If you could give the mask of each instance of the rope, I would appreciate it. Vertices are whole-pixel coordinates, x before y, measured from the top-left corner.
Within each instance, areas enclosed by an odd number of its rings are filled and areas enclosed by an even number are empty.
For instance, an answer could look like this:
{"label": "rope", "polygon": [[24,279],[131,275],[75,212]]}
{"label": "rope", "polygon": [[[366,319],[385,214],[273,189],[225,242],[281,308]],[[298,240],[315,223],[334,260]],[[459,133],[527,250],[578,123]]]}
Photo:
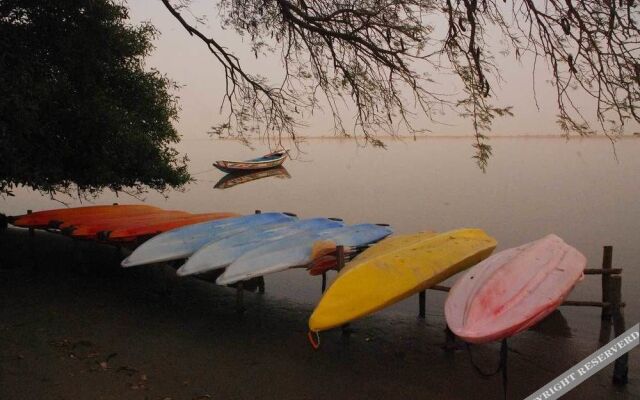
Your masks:
{"label": "rope", "polygon": [[[314,350],[318,350],[318,349],[320,346],[320,337],[318,332],[316,332],[308,331],[308,335],[307,333],[308,339],[309,341]],[[313,336],[315,333],[316,340],[314,340]]]}
{"label": "rope", "polygon": [[500,356],[499,363],[495,371],[490,372],[486,372],[481,369],[473,360],[473,356],[471,350],[471,345],[468,343],[466,343],[467,350],[469,355],[470,361],[472,365],[479,375],[486,378],[491,377],[501,372],[502,372],[503,394],[505,400],[507,399],[507,361],[508,349],[507,340],[506,338],[501,341]]}

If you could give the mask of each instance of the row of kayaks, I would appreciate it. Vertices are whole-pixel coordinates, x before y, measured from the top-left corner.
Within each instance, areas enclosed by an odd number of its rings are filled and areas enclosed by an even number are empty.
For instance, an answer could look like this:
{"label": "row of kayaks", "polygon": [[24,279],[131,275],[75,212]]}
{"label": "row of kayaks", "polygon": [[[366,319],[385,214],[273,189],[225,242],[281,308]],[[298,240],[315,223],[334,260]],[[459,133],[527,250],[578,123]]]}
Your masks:
{"label": "row of kayaks", "polygon": [[202,274],[217,270],[225,269],[223,273],[217,278],[216,283],[225,285],[258,277],[296,267],[312,267],[314,262],[334,252],[338,245],[353,249],[374,243],[390,235],[393,231],[387,226],[366,223],[354,225],[346,225],[340,220],[325,218],[300,219],[295,216],[281,213],[263,213],[192,225],[160,234],[142,244],[128,257],[121,264],[126,267],[183,259],[188,259],[177,271],[179,276]]}
{"label": "row of kayaks", "polygon": [[[466,270],[450,290],[445,305],[445,316],[449,327],[457,336],[469,342],[480,343],[509,337],[532,326],[559,306],[582,276],[587,260],[582,254],[555,235],[549,235],[536,241],[491,255],[497,244],[496,240],[480,229],[463,228],[441,233],[428,231],[394,236],[390,227],[376,224],[347,225],[339,219],[323,218],[300,219],[290,214],[274,212],[240,216],[230,213],[207,214],[210,219],[162,230],[157,229],[162,222],[153,222],[155,228],[144,230],[142,222],[135,222],[131,232],[153,232],[154,236],[137,247],[122,263],[125,268],[176,260],[186,260],[176,272],[181,276],[203,274],[218,270],[217,284],[226,285],[297,267],[306,267],[314,275],[337,267],[336,248],[343,245],[347,254],[357,254],[339,272],[335,280],[322,297],[309,319],[309,330],[316,332],[334,328],[375,312],[439,283],[456,274]],[[75,212],[54,209],[50,214],[36,213],[12,218],[14,225],[32,227],[68,226],[89,228],[93,225],[118,230],[114,221],[140,221],[144,213],[136,214],[136,208],[149,206],[118,206],[117,216],[113,216],[114,206],[79,207]]]}

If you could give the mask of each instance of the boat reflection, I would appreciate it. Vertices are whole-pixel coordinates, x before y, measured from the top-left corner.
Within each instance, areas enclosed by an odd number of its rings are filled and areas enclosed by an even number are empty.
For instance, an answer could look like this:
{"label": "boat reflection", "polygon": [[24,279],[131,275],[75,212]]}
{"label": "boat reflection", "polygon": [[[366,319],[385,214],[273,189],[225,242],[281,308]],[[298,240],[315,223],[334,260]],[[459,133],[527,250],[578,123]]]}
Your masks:
{"label": "boat reflection", "polygon": [[227,189],[237,185],[247,183],[256,180],[270,177],[274,177],[282,179],[289,179],[291,177],[286,168],[282,167],[268,169],[251,172],[240,172],[230,173],[222,177],[213,188],[220,189]]}

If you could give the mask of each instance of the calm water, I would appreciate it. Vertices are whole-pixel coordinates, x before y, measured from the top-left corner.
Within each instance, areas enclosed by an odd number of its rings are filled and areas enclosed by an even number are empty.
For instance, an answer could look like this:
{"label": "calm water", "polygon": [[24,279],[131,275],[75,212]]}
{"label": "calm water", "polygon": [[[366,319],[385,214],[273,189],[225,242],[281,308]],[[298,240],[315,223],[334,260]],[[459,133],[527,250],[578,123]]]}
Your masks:
{"label": "calm water", "polygon": [[[198,180],[183,192],[170,192],[167,199],[156,193],[146,195],[145,202],[159,206],[196,212],[217,211],[252,212],[257,209],[295,212],[301,217],[325,216],[341,217],[350,223],[366,222],[389,223],[399,233],[430,229],[441,231],[462,227],[481,227],[499,241],[498,250],[522,244],[553,232],[586,254],[591,268],[600,266],[603,245],[614,245],[614,267],[623,267],[623,299],[627,302],[626,315],[628,328],[640,319],[640,303],[636,297],[640,282],[640,255],[638,234],[640,226],[640,140],[628,139],[617,142],[617,161],[609,141],[602,139],[571,140],[544,138],[498,138],[491,140],[495,153],[485,174],[474,165],[470,138],[434,138],[388,142],[388,150],[360,147],[353,142],[334,139],[311,140],[302,146],[303,151],[285,163],[288,175],[260,179],[221,190],[213,187],[224,174],[211,168],[215,159],[245,159],[267,151],[263,146],[252,150],[235,142],[203,140],[182,142],[181,150],[189,154],[191,171]],[[538,344],[544,347],[550,336],[575,337],[564,355],[578,360],[594,351],[599,327],[599,309],[563,307]],[[320,282],[299,269],[266,277],[266,301],[284,301],[309,307],[320,298]],[[0,213],[19,214],[29,209],[37,210],[60,207],[59,203],[33,192],[17,191],[16,197],[0,200]],[[417,314],[417,301],[414,296],[382,312],[374,318],[411,319]],[[572,292],[571,299],[600,300],[600,277],[589,276]],[[428,319],[442,325],[444,293],[428,293]],[[133,203],[139,201],[126,195],[117,198],[110,193],[97,198],[96,203]],[[638,351],[632,355],[630,393],[637,393]],[[535,332],[524,338],[529,341],[535,340]],[[59,198],[76,206],[77,201]]]}
{"label": "calm water", "polygon": [[[430,229],[441,231],[462,227],[482,227],[499,241],[499,250],[533,240],[553,231],[586,255],[592,268],[600,265],[602,245],[614,245],[614,266],[624,267],[623,294],[628,304],[627,315],[632,322],[640,319],[639,303],[631,297],[640,283],[640,255],[638,234],[640,227],[640,140],[628,139],[617,142],[617,161],[609,141],[602,139],[506,138],[493,138],[494,153],[486,173],[482,173],[470,158],[473,153],[470,139],[452,138],[388,141],[388,150],[357,146],[354,142],[335,139],[311,139],[285,164],[289,177],[269,177],[223,189],[213,189],[224,174],[212,168],[210,163],[217,159],[245,159],[265,151],[264,145],[252,150],[238,143],[226,141],[196,140],[182,142],[181,149],[191,158],[190,169],[198,181],[182,192],[171,192],[166,199],[154,192],[145,196],[146,202],[168,208],[197,212],[220,211],[252,212],[256,209],[291,211],[302,217],[322,216],[341,217],[350,223],[367,222],[388,222],[399,233]],[[306,276],[301,270],[267,277],[270,294],[306,303],[315,303],[318,296],[318,281]],[[1,211],[16,215],[30,209],[58,208],[60,204],[36,193],[18,191],[16,197],[0,200]],[[600,296],[598,277],[588,277],[574,292],[573,298],[598,300]],[[96,203],[138,201],[126,195],[117,198],[110,193],[97,198]],[[415,300],[410,300],[388,311],[415,313]],[[60,198],[75,205],[76,201]]]}

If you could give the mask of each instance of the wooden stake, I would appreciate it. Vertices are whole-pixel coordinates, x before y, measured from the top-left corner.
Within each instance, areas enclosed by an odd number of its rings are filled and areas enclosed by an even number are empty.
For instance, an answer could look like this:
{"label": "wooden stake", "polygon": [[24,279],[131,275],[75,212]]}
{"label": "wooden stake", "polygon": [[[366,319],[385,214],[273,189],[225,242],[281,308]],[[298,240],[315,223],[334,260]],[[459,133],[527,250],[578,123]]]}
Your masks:
{"label": "wooden stake", "polygon": [[[35,236],[35,232],[34,228],[28,228],[29,236],[31,237]],[[32,210],[27,210],[27,214],[32,214]]]}
{"label": "wooden stake", "polygon": [[242,281],[237,284],[236,289],[236,310],[238,314],[242,314],[245,311],[243,299],[244,291],[244,285]]}
{"label": "wooden stake", "polygon": [[258,277],[258,291],[260,294],[264,294],[265,292],[265,281],[263,276],[259,276],[261,277]]}
{"label": "wooden stake", "polygon": [[[607,274],[602,274],[602,303],[611,303],[611,275]],[[612,253],[613,249],[612,246],[604,246],[603,253],[602,270],[608,270],[612,268]],[[603,320],[607,320],[611,319],[611,307],[607,306],[602,308],[601,319]]]}
{"label": "wooden stake", "polygon": [[[621,298],[622,298],[621,289],[621,276],[612,276],[610,281],[611,295],[611,309],[614,331],[614,337],[617,337],[626,331],[625,322]],[[614,365],[613,380],[613,384],[624,385],[628,384],[628,353],[625,353],[615,361]]]}
{"label": "wooden stake", "polygon": [[321,292],[324,293],[326,289],[326,280],[327,282],[326,276],[326,272],[323,272],[322,275],[322,283]]}
{"label": "wooden stake", "polygon": [[344,246],[340,245],[341,246],[337,246],[336,250],[337,258],[337,265],[338,271],[342,270],[345,264]]}

